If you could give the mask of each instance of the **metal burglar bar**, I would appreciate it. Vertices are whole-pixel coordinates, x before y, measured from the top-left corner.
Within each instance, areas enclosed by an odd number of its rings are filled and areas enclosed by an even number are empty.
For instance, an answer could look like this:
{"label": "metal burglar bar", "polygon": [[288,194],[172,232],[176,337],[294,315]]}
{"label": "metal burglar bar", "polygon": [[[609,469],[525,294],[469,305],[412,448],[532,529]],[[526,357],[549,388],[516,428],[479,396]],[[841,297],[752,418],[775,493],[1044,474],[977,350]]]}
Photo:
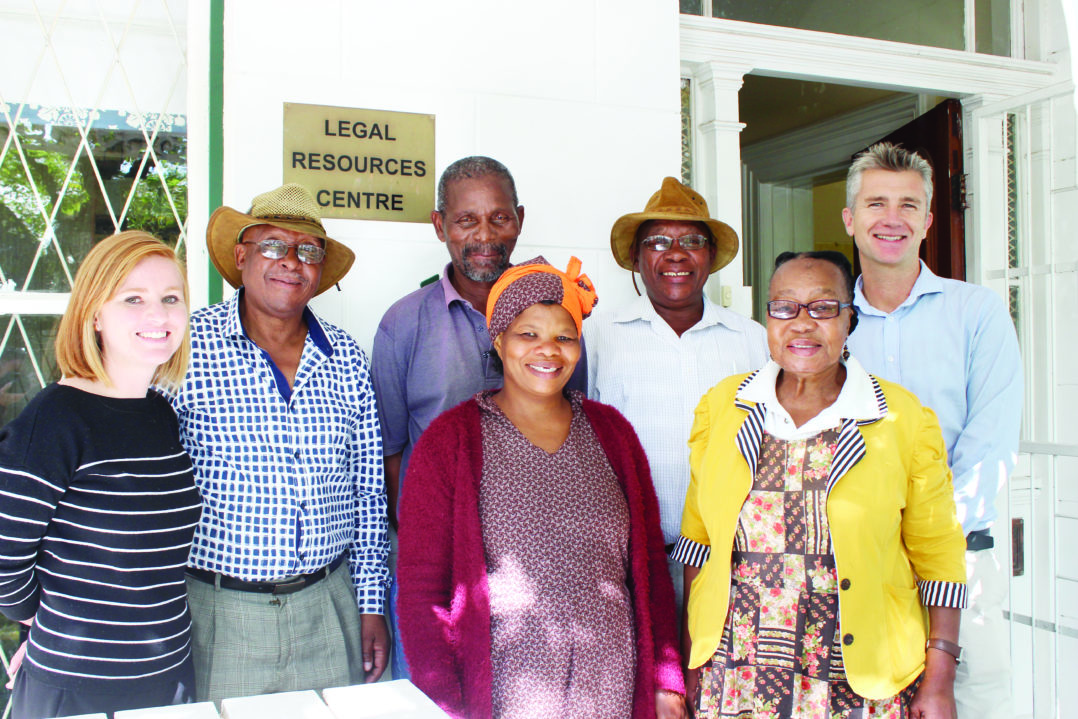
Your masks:
{"label": "metal burglar bar", "polygon": [[1078,341],[1071,322],[1073,289],[1078,281],[1078,263],[1073,241],[1060,233],[1073,231],[1067,221],[1077,192],[1072,150],[1060,147],[1052,119],[1062,113],[1056,103],[1072,103],[1073,89],[1069,83],[972,111],[971,134],[975,163],[973,214],[979,279],[1006,298],[1018,332],[1025,372],[1025,402],[1019,460],[1003,500],[1006,505],[995,533],[1001,556],[1011,569],[1009,608],[1014,716],[1034,718],[1063,716],[1078,700],[1078,689],[1070,677],[1078,659],[1078,557],[1070,549],[1078,535],[1078,436],[1074,402],[1068,400],[1072,382],[1069,370]]}
{"label": "metal burglar bar", "polygon": [[[39,389],[58,378],[52,347],[59,316],[65,310],[76,268],[94,243],[119,230],[144,229],[184,252],[187,217],[186,42],[187,0],[0,0],[0,59],[6,69],[0,76],[0,425],[12,419]],[[7,675],[8,658],[16,647],[19,628],[6,620],[0,624],[0,660]],[[1,719],[11,712],[6,690],[0,690],[5,706]]]}

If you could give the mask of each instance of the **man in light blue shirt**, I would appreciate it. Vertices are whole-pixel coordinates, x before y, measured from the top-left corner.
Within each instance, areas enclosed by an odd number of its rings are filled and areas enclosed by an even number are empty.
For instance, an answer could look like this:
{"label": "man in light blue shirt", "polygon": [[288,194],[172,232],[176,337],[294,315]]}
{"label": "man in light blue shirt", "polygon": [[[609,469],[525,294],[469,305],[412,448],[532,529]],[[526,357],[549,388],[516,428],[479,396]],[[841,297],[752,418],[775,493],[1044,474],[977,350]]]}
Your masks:
{"label": "man in light blue shirt", "polygon": [[[847,207],[842,211],[846,230],[854,238],[862,268],[853,299],[861,321],[847,343],[850,351],[870,373],[906,386],[938,414],[953,475],[958,516],[967,535],[969,608],[963,611],[960,644],[966,649],[956,670],[955,693],[960,719],[1010,716],[1010,666],[1007,624],[1002,614],[1008,579],[996,556],[990,529],[996,518],[995,500],[1016,460],[1022,408],[1023,377],[1015,328],[1002,300],[987,288],[934,275],[917,255],[931,222],[931,168],[921,156],[882,142],[857,156],[847,178]],[[951,661],[945,653],[927,650],[926,661]]]}

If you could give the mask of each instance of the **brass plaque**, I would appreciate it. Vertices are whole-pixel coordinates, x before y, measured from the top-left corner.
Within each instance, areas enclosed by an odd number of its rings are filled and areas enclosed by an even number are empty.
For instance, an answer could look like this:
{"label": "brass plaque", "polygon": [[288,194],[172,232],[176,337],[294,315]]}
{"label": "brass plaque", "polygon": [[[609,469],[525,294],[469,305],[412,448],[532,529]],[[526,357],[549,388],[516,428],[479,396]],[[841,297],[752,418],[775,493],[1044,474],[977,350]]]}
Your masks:
{"label": "brass plaque", "polygon": [[283,143],[284,149],[284,183],[295,182],[308,189],[322,208],[324,218],[379,220],[428,223],[435,200],[434,154],[435,146],[435,115],[290,103],[284,103]]}

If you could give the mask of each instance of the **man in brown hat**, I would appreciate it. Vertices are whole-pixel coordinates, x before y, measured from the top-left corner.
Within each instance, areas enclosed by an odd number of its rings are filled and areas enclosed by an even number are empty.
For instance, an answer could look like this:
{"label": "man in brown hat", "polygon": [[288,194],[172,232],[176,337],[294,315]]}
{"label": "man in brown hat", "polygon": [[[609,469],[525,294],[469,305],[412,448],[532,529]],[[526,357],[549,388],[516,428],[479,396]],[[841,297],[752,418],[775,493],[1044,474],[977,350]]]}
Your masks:
{"label": "man in brown hat", "polygon": [[388,661],[388,634],[382,613],[388,579],[386,506],[380,433],[367,357],[347,333],[311,313],[307,302],[342,279],[355,258],[351,250],[326,235],[315,200],[301,185],[289,184],[256,197],[247,214],[224,206],[213,213],[207,227],[208,250],[215,267],[237,291],[229,300],[197,311],[191,317],[191,362],[185,382],[173,401],[180,423],[181,439],[192,459],[204,506],[189,560],[187,585],[192,616],[197,695],[201,700],[352,684],[379,679]]}
{"label": "man in brown hat", "polygon": [[[728,375],[761,367],[769,357],[765,329],[754,321],[713,303],[703,291],[708,277],[736,257],[739,239],[731,227],[710,217],[706,202],[699,194],[669,176],[641,212],[627,214],[616,221],[611,232],[611,249],[618,264],[631,272],[639,272],[647,295],[611,312],[597,314],[584,330],[589,352],[589,397],[617,407],[635,428],[648,457],[659,502],[662,528],[668,552],[679,537],[683,504],[690,477],[687,444],[696,405],[707,390]],[[669,561],[680,610],[682,602],[681,563]]]}

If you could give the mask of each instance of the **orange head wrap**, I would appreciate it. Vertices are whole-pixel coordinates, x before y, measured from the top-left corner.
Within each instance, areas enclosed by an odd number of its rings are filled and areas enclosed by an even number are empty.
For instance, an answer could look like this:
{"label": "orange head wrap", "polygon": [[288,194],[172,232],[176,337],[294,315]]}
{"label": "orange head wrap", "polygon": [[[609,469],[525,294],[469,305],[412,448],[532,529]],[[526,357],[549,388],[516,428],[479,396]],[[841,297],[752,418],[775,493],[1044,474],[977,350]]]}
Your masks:
{"label": "orange head wrap", "polygon": [[546,301],[562,305],[571,314],[579,334],[583,320],[597,303],[597,296],[590,278],[580,273],[581,261],[572,256],[565,272],[556,269],[541,256],[507,269],[493,286],[487,301],[487,325],[492,340],[502,333],[520,313],[532,305]]}

